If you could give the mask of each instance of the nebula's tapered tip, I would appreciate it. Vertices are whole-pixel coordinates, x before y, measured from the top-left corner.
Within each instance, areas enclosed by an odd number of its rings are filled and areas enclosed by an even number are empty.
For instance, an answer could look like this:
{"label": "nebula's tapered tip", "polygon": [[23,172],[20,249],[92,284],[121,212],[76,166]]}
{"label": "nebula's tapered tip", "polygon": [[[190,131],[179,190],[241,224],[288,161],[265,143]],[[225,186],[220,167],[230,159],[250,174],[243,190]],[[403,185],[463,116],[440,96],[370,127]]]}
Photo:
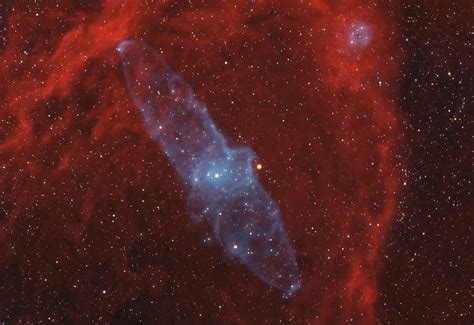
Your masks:
{"label": "nebula's tapered tip", "polygon": [[128,46],[129,46],[134,42],[128,39],[126,39],[122,41],[116,46],[116,51],[121,54],[123,54]]}
{"label": "nebula's tapered tip", "polygon": [[301,283],[299,279],[296,280],[296,281],[289,285],[289,287],[285,290],[285,294],[288,296],[291,296],[298,291],[301,287]]}

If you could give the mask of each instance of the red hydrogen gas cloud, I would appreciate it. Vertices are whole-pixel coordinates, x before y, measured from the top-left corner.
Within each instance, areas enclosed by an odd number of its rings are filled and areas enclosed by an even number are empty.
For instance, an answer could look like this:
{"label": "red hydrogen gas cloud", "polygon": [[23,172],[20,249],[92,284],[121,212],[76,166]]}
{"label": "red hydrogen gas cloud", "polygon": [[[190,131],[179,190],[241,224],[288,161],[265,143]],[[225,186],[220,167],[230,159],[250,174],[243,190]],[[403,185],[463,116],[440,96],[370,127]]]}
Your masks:
{"label": "red hydrogen gas cloud", "polygon": [[[394,318],[381,309],[382,292],[380,287],[388,232],[399,211],[405,168],[400,153],[405,141],[401,127],[405,120],[398,107],[396,81],[400,76],[405,53],[399,48],[401,7],[390,2],[356,1],[137,1],[8,1],[2,5],[0,68],[1,125],[0,130],[0,266],[0,321],[104,322],[189,323],[259,323],[263,322],[330,323],[349,321],[369,323]],[[220,128],[236,144],[248,145],[258,154],[258,177],[279,205],[301,270],[302,288],[288,300],[262,282],[239,263],[226,257],[214,241],[208,225],[192,223],[185,210],[186,196],[176,174],[157,144],[149,138],[127,91],[115,46],[125,38],[140,39],[154,48],[191,85]]]}

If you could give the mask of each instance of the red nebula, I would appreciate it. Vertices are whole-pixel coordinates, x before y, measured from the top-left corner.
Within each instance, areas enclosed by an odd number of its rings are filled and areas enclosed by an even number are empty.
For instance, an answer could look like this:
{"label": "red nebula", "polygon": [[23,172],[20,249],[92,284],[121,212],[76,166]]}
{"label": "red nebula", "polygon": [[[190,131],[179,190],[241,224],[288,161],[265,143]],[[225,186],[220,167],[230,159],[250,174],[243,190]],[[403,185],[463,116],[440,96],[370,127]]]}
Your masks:
{"label": "red nebula", "polygon": [[[0,96],[3,104],[0,110],[0,212],[0,321],[37,323],[46,320],[62,322],[229,323],[335,323],[353,320],[365,324],[393,318],[381,309],[380,287],[387,235],[400,207],[405,162],[399,156],[405,141],[401,126],[405,118],[398,108],[396,80],[400,77],[405,54],[399,47],[401,6],[389,2],[355,1],[212,1],[50,1],[33,4],[29,1],[10,1],[3,5],[4,26],[0,51]],[[149,138],[125,85],[115,46],[126,37],[148,42],[191,85],[225,135],[236,143],[255,149],[263,168],[257,172],[261,181],[279,205],[300,266],[303,287],[289,300],[263,283],[237,262],[224,256],[205,225],[193,223],[185,210],[186,196],[176,174],[157,144]],[[352,24],[361,22],[371,31],[367,44],[351,47],[350,36]]]}

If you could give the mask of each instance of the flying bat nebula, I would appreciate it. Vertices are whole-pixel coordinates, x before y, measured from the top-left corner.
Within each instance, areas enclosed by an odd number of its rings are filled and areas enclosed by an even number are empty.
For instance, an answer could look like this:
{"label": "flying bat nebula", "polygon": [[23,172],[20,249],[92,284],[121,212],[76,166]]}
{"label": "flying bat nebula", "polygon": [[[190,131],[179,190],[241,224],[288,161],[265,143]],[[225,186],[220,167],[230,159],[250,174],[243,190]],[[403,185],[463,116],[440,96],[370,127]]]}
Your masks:
{"label": "flying bat nebula", "polygon": [[472,324],[471,247],[472,165],[467,143],[471,143],[469,105],[472,94],[469,1],[296,0],[73,0],[0,0],[0,324],[34,323],[83,324],[387,324],[421,323],[438,324]]}
{"label": "flying bat nebula", "polygon": [[276,204],[255,177],[253,164],[255,153],[247,147],[230,147],[223,135],[217,128],[208,114],[206,106],[196,98],[191,87],[183,81],[181,77],[172,70],[155,51],[142,42],[125,40],[118,45],[117,50],[121,56],[125,78],[133,101],[142,114],[147,131],[154,140],[158,142],[170,160],[189,192],[188,209],[196,221],[204,218],[212,224],[216,238],[228,254],[236,257],[264,281],[290,295],[301,287],[296,260],[282,223],[280,212]]}

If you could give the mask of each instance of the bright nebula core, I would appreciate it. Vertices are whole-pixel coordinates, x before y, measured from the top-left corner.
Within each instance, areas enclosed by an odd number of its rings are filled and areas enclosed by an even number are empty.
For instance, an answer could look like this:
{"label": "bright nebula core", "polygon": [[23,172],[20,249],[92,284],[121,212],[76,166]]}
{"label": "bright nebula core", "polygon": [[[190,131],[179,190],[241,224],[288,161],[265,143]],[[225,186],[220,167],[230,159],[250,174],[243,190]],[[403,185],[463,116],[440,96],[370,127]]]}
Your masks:
{"label": "bright nebula core", "polygon": [[349,31],[349,35],[348,39],[350,46],[354,47],[355,48],[363,48],[369,45],[372,38],[372,33],[371,28],[367,25],[361,22],[355,22],[351,24]]}
{"label": "bright nebula core", "polygon": [[107,0],[5,0],[0,6],[0,324],[32,323],[125,324],[346,324],[471,324],[472,239],[470,131],[472,99],[472,55],[467,2],[400,1],[248,0],[225,1]]}

